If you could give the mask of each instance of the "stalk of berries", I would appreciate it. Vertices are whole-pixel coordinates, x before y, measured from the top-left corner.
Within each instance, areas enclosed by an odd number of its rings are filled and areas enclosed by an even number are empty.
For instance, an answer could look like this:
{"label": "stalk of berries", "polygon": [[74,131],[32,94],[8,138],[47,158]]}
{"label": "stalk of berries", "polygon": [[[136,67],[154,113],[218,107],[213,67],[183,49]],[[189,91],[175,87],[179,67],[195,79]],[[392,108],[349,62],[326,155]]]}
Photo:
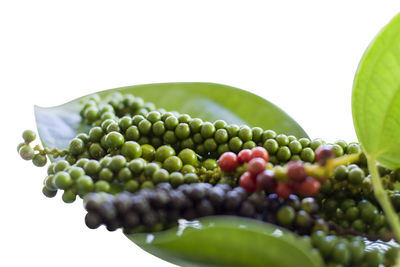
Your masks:
{"label": "stalk of berries", "polygon": [[315,231],[323,231],[327,233],[331,230],[326,222],[317,216],[318,206],[313,198],[306,198],[302,200],[292,194],[286,201],[273,194],[267,196],[260,192],[254,193],[249,193],[241,187],[232,188],[225,184],[219,184],[215,186],[206,183],[202,183],[182,185],[174,189],[167,183],[160,183],[154,190],[144,189],[135,193],[124,192],[115,195],[92,193],[87,196],[85,206],[88,212],[85,219],[87,226],[93,229],[103,224],[111,231],[121,228],[126,232],[141,230],[152,230],[157,229],[161,230],[165,227],[176,223],[179,218],[191,220],[205,216],[218,215],[232,215],[253,218],[282,226],[302,235],[309,234]]}
{"label": "stalk of berries", "polygon": [[323,145],[316,150],[316,158],[317,164],[313,165],[299,161],[291,161],[284,166],[276,166],[268,165],[269,157],[268,151],[262,147],[256,147],[251,150],[247,149],[241,150],[237,155],[232,152],[227,152],[221,155],[218,162],[222,171],[229,173],[234,172],[240,164],[247,164],[247,171],[242,174],[238,184],[250,192],[262,190],[268,193],[275,193],[279,196],[285,199],[291,194],[295,193],[304,197],[310,196],[314,196],[319,192],[321,185],[327,178],[331,176],[335,167],[343,162],[350,163],[358,160],[358,154],[347,156],[333,160],[335,154],[331,146]]}

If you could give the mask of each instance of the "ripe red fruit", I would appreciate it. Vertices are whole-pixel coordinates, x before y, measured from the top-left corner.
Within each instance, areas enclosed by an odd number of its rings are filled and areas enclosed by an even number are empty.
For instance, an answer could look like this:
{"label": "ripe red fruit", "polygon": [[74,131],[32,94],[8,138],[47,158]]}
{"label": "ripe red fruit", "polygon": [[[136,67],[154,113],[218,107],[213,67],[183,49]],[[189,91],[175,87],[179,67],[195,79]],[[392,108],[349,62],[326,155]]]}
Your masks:
{"label": "ripe red fruit", "polygon": [[241,176],[239,180],[239,185],[245,189],[246,191],[251,192],[255,192],[257,188],[256,186],[256,182],[255,182],[254,178],[250,172],[244,172]]}
{"label": "ripe red fruit", "polygon": [[251,157],[254,158],[261,158],[265,160],[265,162],[268,162],[269,160],[269,154],[267,150],[264,148],[259,146],[254,148],[251,151]]}
{"label": "ripe red fruit", "polygon": [[264,170],[256,176],[256,181],[257,189],[259,190],[263,190],[269,193],[273,192],[274,188],[275,188],[276,182],[274,174],[275,173],[271,170]]}
{"label": "ripe red fruit", "polygon": [[301,183],[297,189],[297,193],[303,196],[308,197],[314,196],[319,192],[321,185],[320,181],[310,176],[309,176]]}
{"label": "ripe red fruit", "polygon": [[303,181],[306,177],[306,171],[303,164],[301,162],[297,161],[290,161],[287,166],[287,175],[290,180],[295,181]]}
{"label": "ripe red fruit", "polygon": [[220,157],[218,163],[222,171],[227,172],[232,172],[237,168],[238,164],[238,160],[236,154],[232,152],[224,152]]}
{"label": "ripe red fruit", "polygon": [[241,150],[238,154],[238,157],[239,163],[245,163],[249,162],[252,158],[252,151],[249,149],[245,149]]}
{"label": "ripe red fruit", "polygon": [[325,165],[327,160],[334,157],[335,155],[335,154],[331,146],[329,145],[322,145],[318,147],[315,152],[315,158],[316,162],[317,162],[323,166]]}
{"label": "ripe red fruit", "polygon": [[281,198],[286,199],[289,197],[292,192],[291,188],[290,187],[287,183],[280,181],[281,182],[277,182],[275,189],[275,193]]}
{"label": "ripe red fruit", "polygon": [[264,159],[260,158],[254,158],[248,163],[247,170],[248,171],[255,176],[264,170],[265,170],[266,166],[266,163]]}

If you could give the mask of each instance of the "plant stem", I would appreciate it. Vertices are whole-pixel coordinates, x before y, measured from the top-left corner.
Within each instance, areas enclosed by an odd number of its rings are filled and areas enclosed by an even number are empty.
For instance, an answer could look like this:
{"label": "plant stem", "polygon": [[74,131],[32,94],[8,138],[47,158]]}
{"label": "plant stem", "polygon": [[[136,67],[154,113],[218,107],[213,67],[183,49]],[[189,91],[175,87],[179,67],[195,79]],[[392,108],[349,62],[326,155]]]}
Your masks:
{"label": "plant stem", "polygon": [[[376,159],[376,155],[370,155],[366,154],[368,162],[368,168],[371,175],[373,188],[375,197],[381,206],[385,214],[394,234],[396,240],[400,243],[400,223],[399,218],[396,213],[392,205],[386,192],[385,191],[381,182],[381,178],[378,171]],[[396,263],[399,263],[399,256]]]}

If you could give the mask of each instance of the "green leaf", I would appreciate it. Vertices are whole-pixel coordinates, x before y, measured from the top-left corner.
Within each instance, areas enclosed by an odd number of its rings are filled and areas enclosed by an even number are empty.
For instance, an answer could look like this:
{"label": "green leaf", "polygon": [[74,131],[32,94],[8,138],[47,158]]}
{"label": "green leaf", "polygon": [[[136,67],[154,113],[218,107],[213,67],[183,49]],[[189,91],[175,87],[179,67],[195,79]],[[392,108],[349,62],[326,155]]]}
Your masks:
{"label": "green leaf", "polygon": [[319,254],[312,250],[309,243],[291,233],[273,225],[246,218],[223,216],[214,216],[206,217],[194,222],[180,221],[179,226],[162,232],[147,234],[132,234],[126,236],[143,249],[163,259],[181,266],[270,266],[279,267],[306,266],[311,267],[324,265]]}
{"label": "green leaf", "polygon": [[[118,91],[124,94],[129,93],[142,97],[145,101],[154,103],[158,107],[163,108],[169,111],[175,110],[179,112],[190,114],[193,117],[198,117],[204,120],[213,121],[220,119],[226,120],[229,123],[234,123],[240,125],[245,124],[252,127],[257,126],[265,129],[272,129],[279,133],[291,134],[299,137],[307,137],[307,135],[301,127],[290,117],[283,111],[265,99],[243,90],[224,85],[209,83],[161,83],[155,84],[139,85],[119,88],[98,92],[101,97],[105,97],[109,94]],[[85,96],[59,106],[49,108],[35,107],[35,114],[38,131],[44,145],[49,148],[56,147],[60,149],[66,148],[69,142],[76,134],[87,130],[87,126],[80,123],[79,111],[81,107],[81,101],[89,96]]]}
{"label": "green leaf", "polygon": [[358,67],[354,82],[352,97],[352,110],[355,129],[359,140],[367,153],[374,156],[380,164],[391,169],[395,169],[400,167],[400,13],[377,35],[366,51]]}

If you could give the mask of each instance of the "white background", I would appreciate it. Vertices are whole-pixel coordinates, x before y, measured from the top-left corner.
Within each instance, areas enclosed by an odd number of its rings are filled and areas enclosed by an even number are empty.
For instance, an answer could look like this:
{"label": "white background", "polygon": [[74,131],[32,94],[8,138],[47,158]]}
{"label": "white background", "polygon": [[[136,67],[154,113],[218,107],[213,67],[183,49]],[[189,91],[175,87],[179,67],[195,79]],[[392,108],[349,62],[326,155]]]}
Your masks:
{"label": "white background", "polygon": [[58,105],[86,94],[105,89],[129,85],[158,82],[197,81],[222,83],[252,91],[277,104],[299,122],[312,138],[320,137],[328,141],[334,141],[339,138],[349,141],[356,141],[351,118],[351,94],[352,82],[359,60],[368,44],[379,30],[400,10],[400,1],[248,1],[81,1],[0,1],[0,37],[1,143],[0,266],[173,266],[142,251],[119,232],[110,233],[103,229],[93,231],[86,228],[83,221],[84,211],[80,202],[69,205],[64,204],[58,195],[55,199],[47,199],[40,194],[45,171],[19,159],[15,147],[21,140],[21,132],[27,128],[35,129],[32,105],[49,106]]}

